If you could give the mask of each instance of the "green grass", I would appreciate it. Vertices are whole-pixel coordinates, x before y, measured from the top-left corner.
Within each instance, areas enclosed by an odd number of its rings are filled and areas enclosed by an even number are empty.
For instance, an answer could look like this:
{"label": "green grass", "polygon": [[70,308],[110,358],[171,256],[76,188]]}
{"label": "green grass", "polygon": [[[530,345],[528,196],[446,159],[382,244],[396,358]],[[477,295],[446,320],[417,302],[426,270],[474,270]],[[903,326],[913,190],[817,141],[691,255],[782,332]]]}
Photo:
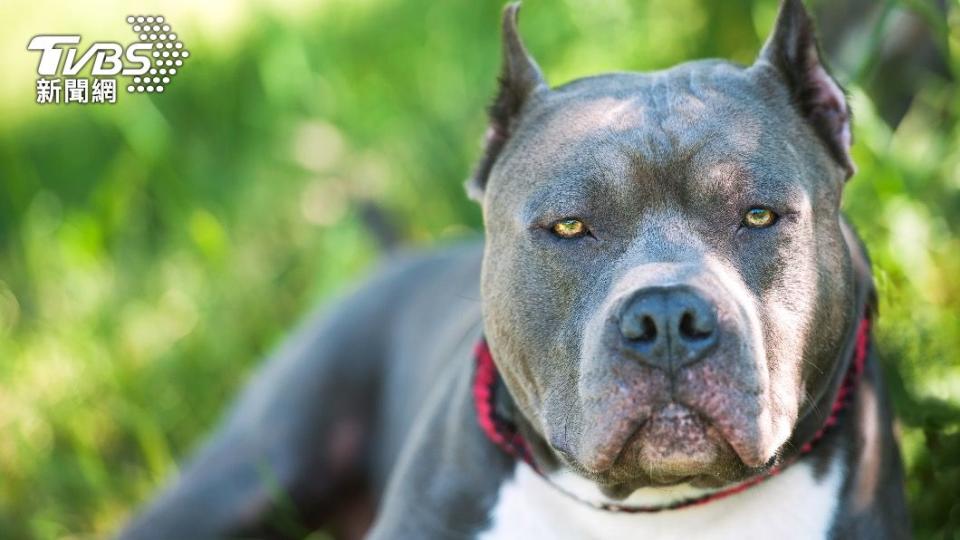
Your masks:
{"label": "green grass", "polygon": [[[28,91],[0,108],[7,120],[0,123],[0,538],[106,537],[165,480],[212,426],[252,370],[307,310],[362,275],[377,256],[377,246],[358,218],[358,206],[372,200],[387,211],[405,243],[423,244],[479,228],[479,210],[462,195],[462,184],[479,152],[484,107],[491,96],[498,64],[498,2],[334,1],[298,17],[247,5],[252,21],[229,40],[207,35],[201,20],[182,36],[194,55],[163,96],[122,95],[118,106],[55,108],[34,106]],[[931,80],[902,124],[895,132],[877,118],[870,100],[854,79],[849,85],[856,117],[854,156],[860,171],[846,191],[845,207],[872,252],[880,291],[879,339],[902,426],[915,531],[920,538],[954,537],[960,525],[960,333],[960,103],[955,85]],[[553,83],[605,70],[655,69],[705,55],[750,62],[775,12],[773,1],[653,0],[641,3],[528,2],[521,26],[530,46]],[[953,0],[948,44],[955,54],[960,44],[960,7]],[[23,73],[28,88],[36,75]]]}

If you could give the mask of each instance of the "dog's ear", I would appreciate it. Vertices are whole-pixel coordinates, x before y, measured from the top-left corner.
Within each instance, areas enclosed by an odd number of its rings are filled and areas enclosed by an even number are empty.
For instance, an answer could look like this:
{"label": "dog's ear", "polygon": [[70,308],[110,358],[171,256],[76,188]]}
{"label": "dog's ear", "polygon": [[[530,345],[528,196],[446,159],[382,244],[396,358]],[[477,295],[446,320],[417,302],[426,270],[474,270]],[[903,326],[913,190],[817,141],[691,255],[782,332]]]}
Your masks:
{"label": "dog's ear", "polygon": [[470,198],[481,201],[489,174],[502,148],[511,135],[523,106],[534,92],[547,86],[540,70],[533,58],[528,54],[517,29],[517,18],[521,3],[518,2],[506,5],[502,14],[502,66],[499,78],[499,88],[496,98],[489,108],[489,126],[485,135],[485,151],[467,184],[467,190]]}
{"label": "dog's ear", "polygon": [[789,88],[801,113],[814,128],[832,155],[845,170],[847,179],[855,173],[855,167],[850,157],[851,135],[851,117],[843,90],[827,71],[822,61],[813,23],[801,0],[782,0],[773,32],[762,49],[757,63],[765,62],[777,69]]}

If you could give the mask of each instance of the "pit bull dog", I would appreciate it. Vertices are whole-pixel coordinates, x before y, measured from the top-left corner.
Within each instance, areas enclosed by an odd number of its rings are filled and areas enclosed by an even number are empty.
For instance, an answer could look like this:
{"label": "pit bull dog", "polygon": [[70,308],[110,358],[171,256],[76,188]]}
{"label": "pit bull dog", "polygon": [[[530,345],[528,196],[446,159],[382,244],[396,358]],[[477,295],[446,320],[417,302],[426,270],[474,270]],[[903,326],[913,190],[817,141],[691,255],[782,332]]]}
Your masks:
{"label": "pit bull dog", "polygon": [[356,500],[379,501],[369,536],[376,539],[471,538],[908,538],[901,464],[871,336],[876,304],[868,259],[840,209],[842,188],[855,171],[851,158],[850,114],[843,92],[821,61],[810,18],[799,0],[783,0],[771,37],[750,67],[717,60],[690,62],[660,72],[606,74],[550,88],[517,34],[517,4],[504,9],[503,68],[482,158],[467,186],[483,208],[485,241],[395,259],[359,290],[308,323],[251,384],[223,426],[175,483],[121,534],[125,538],[302,537],[301,524],[363,514]]}

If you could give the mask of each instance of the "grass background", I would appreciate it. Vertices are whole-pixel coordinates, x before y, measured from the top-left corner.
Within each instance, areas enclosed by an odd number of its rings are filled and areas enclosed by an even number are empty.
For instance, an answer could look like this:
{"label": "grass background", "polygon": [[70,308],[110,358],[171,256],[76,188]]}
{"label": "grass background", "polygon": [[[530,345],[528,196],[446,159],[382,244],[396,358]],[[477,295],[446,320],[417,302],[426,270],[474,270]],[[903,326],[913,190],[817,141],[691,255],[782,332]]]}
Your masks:
{"label": "grass background", "polygon": [[[158,488],[210,428],[253,369],[307,310],[361,275],[378,256],[378,246],[360,219],[360,208],[373,201],[389,215],[399,239],[420,246],[480,228],[479,210],[462,195],[462,182],[478,155],[486,104],[492,95],[498,64],[498,1],[365,0],[126,3],[104,0],[76,5],[48,0],[6,0],[0,11],[0,247],[0,538],[101,538],[116,530],[132,509]],[[955,84],[930,78],[896,131],[882,122],[862,85],[870,70],[843,74],[856,115],[854,156],[860,171],[847,189],[844,206],[873,253],[880,294],[879,340],[901,423],[915,531],[920,538],[957,538],[960,519],[960,105]],[[774,0],[530,1],[525,8],[521,30],[553,84],[605,70],[650,70],[695,57],[716,56],[751,62],[776,14]],[[120,95],[116,106],[41,106],[34,104],[37,56],[24,48],[36,33],[81,33],[85,40],[131,40],[123,18],[129,13],[164,14],[193,55],[163,95]],[[960,68],[960,2],[949,0],[949,18],[938,25],[954,73]],[[925,10],[925,0],[890,0],[895,10]]]}

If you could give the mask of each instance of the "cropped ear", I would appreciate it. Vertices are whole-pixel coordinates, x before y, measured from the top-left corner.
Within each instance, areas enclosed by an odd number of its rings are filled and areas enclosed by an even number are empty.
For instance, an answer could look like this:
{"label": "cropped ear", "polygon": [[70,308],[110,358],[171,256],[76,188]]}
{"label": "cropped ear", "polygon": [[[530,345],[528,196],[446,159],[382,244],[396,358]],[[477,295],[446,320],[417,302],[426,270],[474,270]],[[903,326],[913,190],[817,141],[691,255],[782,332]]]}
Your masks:
{"label": "cropped ear", "polygon": [[850,155],[851,137],[851,117],[843,90],[829,74],[822,61],[813,23],[801,0],[782,0],[773,32],[762,49],[757,63],[767,62],[779,71],[789,88],[801,114],[813,127],[826,146],[832,156],[845,169],[847,179],[856,172]]}
{"label": "cropped ear", "polygon": [[520,2],[506,5],[502,14],[502,65],[497,96],[488,110],[490,124],[485,135],[485,147],[484,154],[467,183],[467,192],[472,199],[481,201],[489,174],[500,152],[512,133],[523,106],[534,92],[547,86],[539,68],[522,43],[517,27],[517,21]]}

